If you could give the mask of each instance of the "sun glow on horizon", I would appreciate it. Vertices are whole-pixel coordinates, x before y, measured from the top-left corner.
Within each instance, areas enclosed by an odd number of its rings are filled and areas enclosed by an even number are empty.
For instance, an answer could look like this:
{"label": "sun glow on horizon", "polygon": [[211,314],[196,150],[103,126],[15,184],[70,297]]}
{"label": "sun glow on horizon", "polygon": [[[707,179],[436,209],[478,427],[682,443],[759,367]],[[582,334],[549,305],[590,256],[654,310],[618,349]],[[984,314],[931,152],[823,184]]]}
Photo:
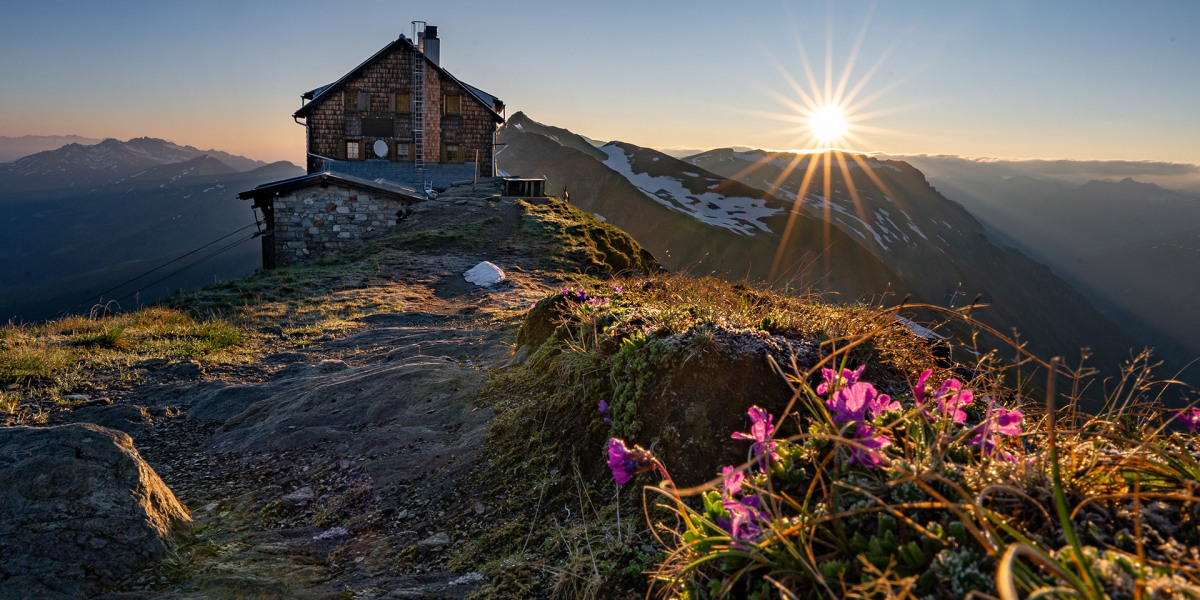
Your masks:
{"label": "sun glow on horizon", "polygon": [[[796,39],[799,58],[803,67],[803,77],[799,78],[775,59],[775,66],[792,93],[785,95],[772,90],[766,91],[786,108],[783,113],[765,115],[790,124],[780,132],[797,135],[792,146],[812,149],[794,154],[782,169],[772,166],[777,157],[768,155],[744,169],[734,180],[765,167],[768,173],[768,193],[792,196],[794,200],[769,272],[771,279],[782,274],[791,258],[785,256],[788,239],[792,236],[797,217],[805,212],[805,201],[819,201],[826,243],[832,239],[834,195],[849,199],[854,212],[863,223],[869,224],[875,218],[865,210],[860,188],[864,179],[887,197],[895,197],[882,178],[874,172],[865,153],[846,148],[870,145],[859,134],[881,131],[862,123],[893,110],[863,110],[889,91],[890,85],[866,94],[871,78],[880,70],[887,52],[853,82],[852,75],[865,39],[870,19],[869,13],[845,63],[835,77],[831,14],[826,43],[823,77],[819,78],[798,35]],[[825,273],[831,273],[832,262],[828,253],[824,253]],[[798,173],[800,181],[797,185],[793,176]]]}
{"label": "sun glow on horizon", "polygon": [[841,107],[830,104],[821,107],[813,111],[808,117],[808,124],[812,134],[816,141],[823,146],[839,143],[847,132],[847,124],[844,116]]}

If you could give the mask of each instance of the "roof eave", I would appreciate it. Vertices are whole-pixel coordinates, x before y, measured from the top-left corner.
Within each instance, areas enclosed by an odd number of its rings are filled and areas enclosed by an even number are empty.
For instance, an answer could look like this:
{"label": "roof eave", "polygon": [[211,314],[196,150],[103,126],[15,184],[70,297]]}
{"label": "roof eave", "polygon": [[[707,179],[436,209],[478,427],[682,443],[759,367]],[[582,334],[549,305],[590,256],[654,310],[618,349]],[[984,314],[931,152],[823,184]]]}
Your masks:
{"label": "roof eave", "polygon": [[[293,118],[306,118],[311,111],[311,107],[319,102],[325,101],[327,95],[334,91],[339,90],[344,82],[382,57],[393,50],[396,45],[403,44],[411,48],[416,54],[416,47],[402,34],[397,40],[389,44],[333,83],[313,91],[321,90],[313,96],[310,101],[299,109],[293,114]],[[497,123],[504,123],[504,117],[497,112],[493,106],[488,106],[486,102],[472,91],[472,87],[464,83],[429,58],[421,52],[423,58],[436,69],[465,91],[489,112],[493,121]]]}

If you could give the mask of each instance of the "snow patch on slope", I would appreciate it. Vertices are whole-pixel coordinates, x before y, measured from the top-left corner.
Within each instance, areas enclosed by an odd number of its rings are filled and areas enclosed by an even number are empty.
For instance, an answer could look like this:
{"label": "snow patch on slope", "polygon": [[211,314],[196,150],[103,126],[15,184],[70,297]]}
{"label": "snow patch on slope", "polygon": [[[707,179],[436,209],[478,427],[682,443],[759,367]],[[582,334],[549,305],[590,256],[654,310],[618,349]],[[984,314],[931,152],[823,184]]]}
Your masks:
{"label": "snow patch on slope", "polygon": [[755,235],[755,229],[767,232],[772,232],[760,219],[780,213],[780,209],[768,207],[763,199],[739,197],[731,197],[712,192],[705,192],[698,195],[691,192],[677,179],[666,176],[654,176],[647,173],[634,173],[632,166],[633,157],[622,148],[613,144],[599,148],[608,156],[604,164],[624,177],[651,199],[670,209],[687,214],[707,224],[728,229],[741,235]]}

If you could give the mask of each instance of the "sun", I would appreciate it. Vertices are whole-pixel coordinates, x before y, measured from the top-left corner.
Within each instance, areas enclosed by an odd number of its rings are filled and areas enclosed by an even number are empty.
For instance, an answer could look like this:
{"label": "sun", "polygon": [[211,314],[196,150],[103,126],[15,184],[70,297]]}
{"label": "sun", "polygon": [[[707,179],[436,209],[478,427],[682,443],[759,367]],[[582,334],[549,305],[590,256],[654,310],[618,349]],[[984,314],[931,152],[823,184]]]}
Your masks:
{"label": "sun", "polygon": [[841,108],[835,105],[826,105],[813,110],[808,117],[808,125],[814,139],[823,147],[835,146],[847,134],[847,124]]}

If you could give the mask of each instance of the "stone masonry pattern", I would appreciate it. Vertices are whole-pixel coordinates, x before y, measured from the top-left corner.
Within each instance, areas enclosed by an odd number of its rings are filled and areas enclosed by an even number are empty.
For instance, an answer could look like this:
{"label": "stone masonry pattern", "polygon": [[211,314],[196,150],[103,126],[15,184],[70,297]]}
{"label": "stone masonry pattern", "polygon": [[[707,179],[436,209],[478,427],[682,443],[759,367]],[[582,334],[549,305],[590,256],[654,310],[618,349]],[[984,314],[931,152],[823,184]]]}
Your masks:
{"label": "stone masonry pattern", "polygon": [[396,225],[398,219],[407,209],[407,203],[388,196],[331,185],[324,185],[313,188],[300,189],[274,198],[274,232],[276,265],[280,267],[310,261],[344,250],[361,247],[364,243]]}

